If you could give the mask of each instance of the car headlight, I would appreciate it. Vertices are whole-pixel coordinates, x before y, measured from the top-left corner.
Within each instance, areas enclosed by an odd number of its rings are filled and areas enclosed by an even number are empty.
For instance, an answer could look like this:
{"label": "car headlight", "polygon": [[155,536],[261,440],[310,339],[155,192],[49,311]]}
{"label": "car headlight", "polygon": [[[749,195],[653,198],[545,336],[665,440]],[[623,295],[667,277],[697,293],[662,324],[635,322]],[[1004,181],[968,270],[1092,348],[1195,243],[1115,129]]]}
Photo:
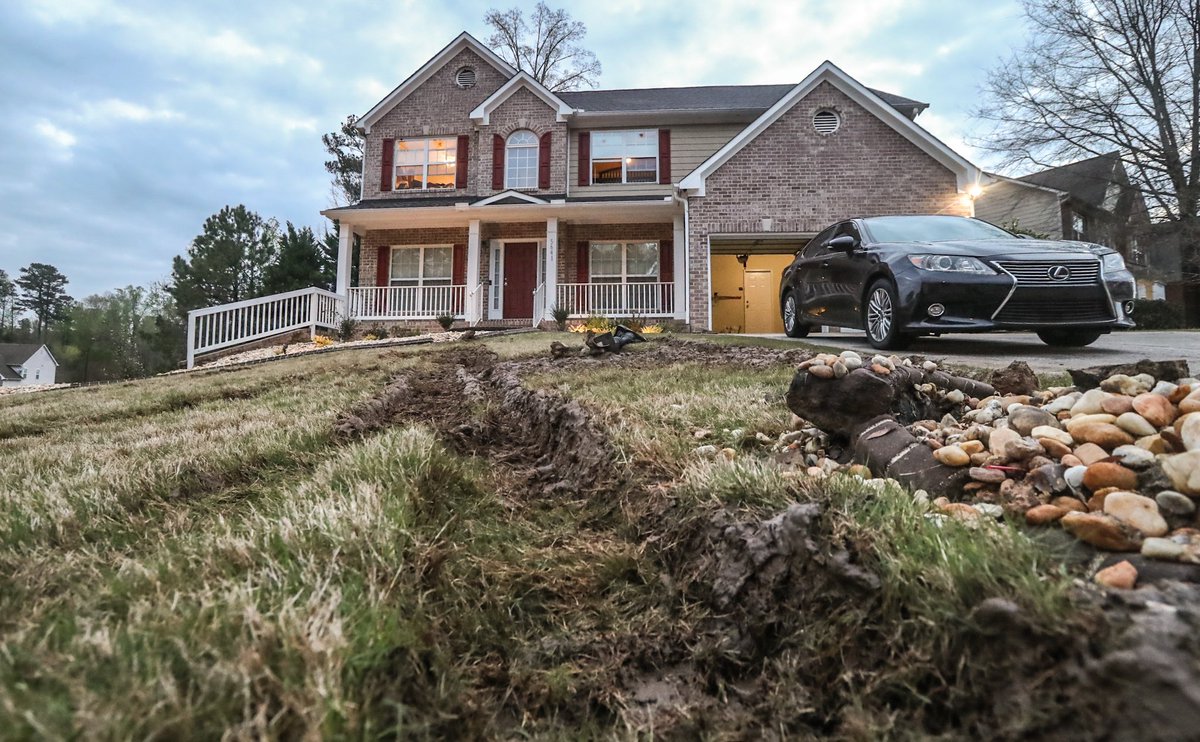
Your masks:
{"label": "car headlight", "polygon": [[1102,259],[1102,266],[1105,273],[1124,271],[1126,266],[1122,256],[1118,253],[1114,253],[1105,254]]}
{"label": "car headlight", "polygon": [[928,271],[964,273],[983,275],[993,275],[997,272],[976,258],[969,257],[941,255],[914,255],[909,258],[913,265],[920,269]]}

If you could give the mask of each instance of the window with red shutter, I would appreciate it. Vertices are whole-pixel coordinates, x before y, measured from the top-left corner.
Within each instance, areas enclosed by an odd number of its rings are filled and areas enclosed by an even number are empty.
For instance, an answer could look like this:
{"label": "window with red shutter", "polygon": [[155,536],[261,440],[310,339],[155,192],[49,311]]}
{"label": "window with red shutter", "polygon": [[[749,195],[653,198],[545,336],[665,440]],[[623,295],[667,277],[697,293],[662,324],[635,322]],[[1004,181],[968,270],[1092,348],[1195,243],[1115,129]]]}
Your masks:
{"label": "window with red shutter", "polygon": [[671,177],[671,162],[670,129],[660,129],[658,135],[659,164],[659,184],[669,184],[672,182]]}
{"label": "window with red shutter", "polygon": [[468,185],[469,141],[469,135],[460,135],[457,139],[455,189],[466,189]]}
{"label": "window with red shutter", "polygon": [[538,189],[549,189],[551,178],[551,139],[552,135],[549,131],[541,136],[539,143],[539,152]]}
{"label": "window with red shutter", "polygon": [[576,257],[577,263],[577,283],[587,283],[589,280],[589,243],[586,241],[577,241],[577,253]]}
{"label": "window with red shutter", "polygon": [[591,161],[590,146],[590,132],[579,132],[578,139],[578,186],[586,186],[590,184]]}
{"label": "window with red shutter", "polygon": [[385,138],[382,143],[381,174],[380,187],[381,191],[386,192],[392,191],[394,173],[393,164],[393,160],[395,148],[395,140],[391,138]]}
{"label": "window with red shutter", "polygon": [[391,248],[382,246],[378,248],[377,255],[376,286],[388,286],[390,283],[390,266]]}
{"label": "window with red shutter", "polygon": [[673,251],[673,240],[660,240],[659,245],[659,280],[662,282],[669,282],[673,281],[674,268],[673,263],[674,258]]}
{"label": "window with red shutter", "polygon": [[452,283],[455,285],[466,285],[466,244],[456,244],[453,246],[452,275]]}
{"label": "window with red shutter", "polygon": [[493,137],[492,189],[496,190],[500,190],[504,188],[504,178],[505,138],[496,133]]}

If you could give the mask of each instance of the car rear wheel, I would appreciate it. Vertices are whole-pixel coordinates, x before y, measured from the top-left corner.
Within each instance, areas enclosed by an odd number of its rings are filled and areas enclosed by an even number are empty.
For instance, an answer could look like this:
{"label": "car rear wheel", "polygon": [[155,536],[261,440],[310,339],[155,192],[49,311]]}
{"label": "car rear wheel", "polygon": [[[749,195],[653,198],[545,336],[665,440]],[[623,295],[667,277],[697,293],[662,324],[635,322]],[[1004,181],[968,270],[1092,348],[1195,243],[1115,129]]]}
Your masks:
{"label": "car rear wheel", "polygon": [[902,349],[910,343],[911,337],[900,332],[897,317],[898,297],[895,289],[891,282],[885,279],[879,279],[872,284],[868,290],[863,315],[864,328],[869,344],[878,349]]}
{"label": "car rear wheel", "polygon": [[798,312],[798,305],[794,294],[789,291],[784,298],[782,309],[782,315],[785,332],[789,337],[796,338],[801,338],[805,337],[809,334],[811,327],[810,325],[800,322]]}
{"label": "car rear wheel", "polygon": [[1038,331],[1038,336],[1045,344],[1056,347],[1084,347],[1093,343],[1104,333],[1093,331],[1084,331],[1072,329],[1049,329]]}

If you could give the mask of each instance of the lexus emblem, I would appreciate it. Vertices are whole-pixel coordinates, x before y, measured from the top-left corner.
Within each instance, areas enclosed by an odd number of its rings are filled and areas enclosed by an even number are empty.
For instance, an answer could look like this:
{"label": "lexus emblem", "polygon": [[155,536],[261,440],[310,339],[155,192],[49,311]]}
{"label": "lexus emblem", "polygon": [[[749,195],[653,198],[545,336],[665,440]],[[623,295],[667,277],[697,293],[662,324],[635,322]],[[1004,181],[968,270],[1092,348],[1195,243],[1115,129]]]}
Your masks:
{"label": "lexus emblem", "polygon": [[1052,280],[1059,281],[1065,281],[1070,277],[1071,273],[1068,267],[1061,265],[1056,265],[1048,269],[1048,275]]}

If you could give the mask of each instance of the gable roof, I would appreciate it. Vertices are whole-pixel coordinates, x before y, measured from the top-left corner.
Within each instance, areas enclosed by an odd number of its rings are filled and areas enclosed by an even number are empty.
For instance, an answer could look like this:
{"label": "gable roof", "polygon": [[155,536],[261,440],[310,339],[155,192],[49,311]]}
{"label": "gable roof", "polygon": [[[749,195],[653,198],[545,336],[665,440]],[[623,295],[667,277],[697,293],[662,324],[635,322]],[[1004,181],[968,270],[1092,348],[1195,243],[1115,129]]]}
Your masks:
{"label": "gable roof", "polygon": [[[592,113],[627,113],[665,111],[765,111],[796,86],[792,84],[770,84],[766,85],[727,85],[559,92],[558,96],[576,109]],[[908,117],[913,118],[928,107],[927,103],[872,89],[873,93]]]}
{"label": "gable roof", "polygon": [[361,130],[366,131],[393,107],[431,77],[456,55],[466,49],[472,50],[508,78],[512,77],[517,71],[485,45],[464,31],[414,73],[401,83],[358,120],[357,127]]}
{"label": "gable roof", "polygon": [[519,71],[470,113],[470,117],[477,122],[486,125],[490,124],[490,114],[519,89],[528,89],[556,111],[556,120],[562,122],[574,112],[574,108],[526,72]]}
{"label": "gable roof", "polygon": [[889,104],[828,60],[823,63],[724,146],[702,163],[681,181],[680,188],[694,191],[696,195],[704,196],[707,177],[780,118],[821,83],[827,82],[955,173],[959,189],[965,191],[979,185],[986,177],[978,168]]}
{"label": "gable roof", "polygon": [[[21,380],[21,376],[15,369],[24,365],[34,355],[45,346],[41,344],[27,343],[9,343],[0,345],[0,380]],[[50,354],[56,366],[58,365],[56,359]]]}
{"label": "gable roof", "polygon": [[1123,172],[1118,172],[1121,162],[1119,152],[1114,151],[1083,160],[1019,177],[1019,181],[1063,192],[1078,200],[1097,208],[1103,208],[1109,186],[1115,184],[1123,184]]}

